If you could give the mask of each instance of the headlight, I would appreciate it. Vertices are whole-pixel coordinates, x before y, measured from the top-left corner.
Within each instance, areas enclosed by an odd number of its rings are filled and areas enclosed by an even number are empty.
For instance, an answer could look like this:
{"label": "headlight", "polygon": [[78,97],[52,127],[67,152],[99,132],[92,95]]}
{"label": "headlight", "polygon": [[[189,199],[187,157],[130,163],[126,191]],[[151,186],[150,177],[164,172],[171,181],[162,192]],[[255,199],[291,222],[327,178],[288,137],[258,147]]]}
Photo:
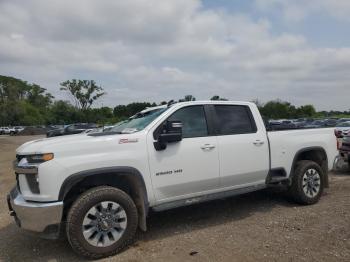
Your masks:
{"label": "headlight", "polygon": [[28,163],[41,163],[52,160],[54,158],[54,154],[52,153],[46,153],[44,154],[39,154],[31,155],[27,155],[26,158]]}
{"label": "headlight", "polygon": [[45,154],[25,155],[17,155],[17,161],[15,161],[14,166],[15,172],[18,174],[37,174],[38,172],[38,167],[40,163],[46,162],[51,160],[55,157],[53,153],[45,153]]}

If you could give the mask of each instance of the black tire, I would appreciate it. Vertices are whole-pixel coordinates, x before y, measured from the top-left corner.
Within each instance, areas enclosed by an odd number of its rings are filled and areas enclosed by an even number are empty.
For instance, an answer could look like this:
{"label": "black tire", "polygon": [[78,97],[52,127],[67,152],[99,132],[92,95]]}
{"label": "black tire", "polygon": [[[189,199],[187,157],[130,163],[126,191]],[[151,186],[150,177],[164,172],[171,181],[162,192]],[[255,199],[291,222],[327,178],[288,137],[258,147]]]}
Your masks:
{"label": "black tire", "polygon": [[[67,217],[66,232],[68,240],[74,251],[80,255],[90,259],[97,259],[114,255],[118,253],[132,243],[138,226],[138,215],[136,206],[130,196],[123,191],[109,186],[101,186],[89,190],[83,193],[73,204],[68,213]],[[125,211],[127,218],[127,225],[123,234],[119,240],[110,246],[102,247],[98,247],[90,244],[85,238],[83,234],[83,220],[88,211],[97,204],[104,201],[113,201],[119,204]]]}
{"label": "black tire", "polygon": [[[321,167],[316,163],[312,161],[306,160],[302,160],[297,163],[294,172],[292,179],[292,183],[289,189],[289,194],[293,199],[296,202],[303,205],[310,205],[314,204],[318,202],[323,192],[324,188],[325,176],[323,171]],[[307,172],[311,172],[311,170],[316,170],[319,175],[319,181],[318,179],[319,187],[317,193],[309,191],[309,194],[314,194],[311,196],[306,194],[304,190],[303,182],[304,176]]]}

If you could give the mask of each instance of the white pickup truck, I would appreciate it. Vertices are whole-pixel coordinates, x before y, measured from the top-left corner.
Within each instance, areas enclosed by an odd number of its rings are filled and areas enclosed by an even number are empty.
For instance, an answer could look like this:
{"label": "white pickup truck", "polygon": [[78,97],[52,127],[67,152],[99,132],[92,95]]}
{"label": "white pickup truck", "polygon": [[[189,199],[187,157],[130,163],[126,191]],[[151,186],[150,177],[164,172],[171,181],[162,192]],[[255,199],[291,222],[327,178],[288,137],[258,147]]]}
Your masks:
{"label": "white pickup truck", "polygon": [[146,230],[146,219],[149,210],[159,211],[254,191],[273,185],[285,186],[294,200],[301,204],[315,204],[321,196],[324,188],[328,186],[328,174],[337,153],[334,129],[316,129],[267,132],[262,118],[255,104],[247,102],[217,101],[196,102],[186,102],[146,109],[128,120],[121,123],[108,132],[77,135],[55,138],[46,138],[26,143],[17,149],[17,159],[14,167],[17,179],[17,185],[8,196],[9,210],[21,228],[41,233],[45,236],[56,237],[63,228],[72,247],[77,253],[90,258],[98,258],[113,255],[120,251],[131,242],[137,229]]}

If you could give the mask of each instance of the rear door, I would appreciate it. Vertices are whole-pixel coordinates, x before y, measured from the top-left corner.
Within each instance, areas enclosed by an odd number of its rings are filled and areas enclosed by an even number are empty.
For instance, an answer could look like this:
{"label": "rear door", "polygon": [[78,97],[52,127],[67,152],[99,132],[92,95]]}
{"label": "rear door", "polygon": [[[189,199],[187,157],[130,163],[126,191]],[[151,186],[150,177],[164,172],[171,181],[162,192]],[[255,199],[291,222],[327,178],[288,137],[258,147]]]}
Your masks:
{"label": "rear door", "polygon": [[269,170],[269,147],[266,132],[262,129],[258,129],[249,105],[215,105],[214,107],[217,137],[219,149],[220,169],[220,181],[221,187],[242,187],[257,183],[264,183]]}

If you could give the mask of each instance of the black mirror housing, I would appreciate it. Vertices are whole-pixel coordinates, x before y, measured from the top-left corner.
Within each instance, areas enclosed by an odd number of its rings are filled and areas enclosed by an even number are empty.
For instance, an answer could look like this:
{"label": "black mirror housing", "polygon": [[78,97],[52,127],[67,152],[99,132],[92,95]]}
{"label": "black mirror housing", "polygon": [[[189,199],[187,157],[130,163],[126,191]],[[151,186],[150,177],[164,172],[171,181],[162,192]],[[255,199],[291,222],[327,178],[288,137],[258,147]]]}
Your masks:
{"label": "black mirror housing", "polygon": [[154,142],[155,149],[158,151],[163,150],[166,148],[167,143],[171,143],[178,142],[182,140],[182,126],[183,126],[181,121],[167,121],[164,125],[164,127],[163,132],[160,133],[158,137],[157,142]]}
{"label": "black mirror housing", "polygon": [[165,134],[160,134],[159,139],[160,142],[163,143],[169,143],[178,142],[182,140],[182,133],[163,133]]}

